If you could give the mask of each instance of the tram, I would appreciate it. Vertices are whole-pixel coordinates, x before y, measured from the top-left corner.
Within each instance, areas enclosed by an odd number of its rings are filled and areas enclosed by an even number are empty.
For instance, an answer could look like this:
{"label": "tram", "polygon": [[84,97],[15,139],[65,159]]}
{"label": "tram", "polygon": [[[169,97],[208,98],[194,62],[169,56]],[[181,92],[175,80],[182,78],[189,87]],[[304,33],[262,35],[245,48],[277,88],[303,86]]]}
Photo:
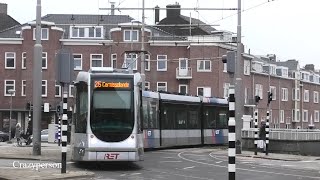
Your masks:
{"label": "tram", "polygon": [[72,161],[138,161],[143,160],[144,151],[143,142],[143,133],[141,125],[141,108],[142,102],[141,77],[139,73],[130,73],[126,70],[116,70],[106,67],[92,68],[87,72],[79,72],[74,84],[76,88],[74,112],[74,117],[72,122],[71,141]]}

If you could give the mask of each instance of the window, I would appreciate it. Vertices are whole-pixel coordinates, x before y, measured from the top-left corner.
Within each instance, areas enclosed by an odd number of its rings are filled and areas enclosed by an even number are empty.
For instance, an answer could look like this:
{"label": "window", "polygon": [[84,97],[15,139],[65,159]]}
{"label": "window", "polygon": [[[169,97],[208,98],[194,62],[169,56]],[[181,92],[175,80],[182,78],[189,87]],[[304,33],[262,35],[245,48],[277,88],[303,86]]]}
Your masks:
{"label": "window", "polygon": [[197,71],[200,72],[210,72],[211,70],[211,61],[209,60],[197,60]]}
{"label": "window", "polygon": [[47,69],[47,52],[43,52],[42,55],[42,69]]}
{"label": "window", "polygon": [[245,91],[244,99],[245,97],[244,102],[246,104],[248,104],[248,88],[245,88],[245,89],[244,93]]}
{"label": "window", "polygon": [[[49,29],[47,28],[41,28],[41,40],[49,40]],[[36,40],[36,35],[35,37],[36,33],[36,28],[34,28],[33,31],[33,40]]]}
{"label": "window", "polygon": [[61,97],[61,85],[59,83],[55,82],[55,97]]}
{"label": "window", "polygon": [[296,109],[296,112],[293,108],[292,113],[292,117],[293,121],[298,122],[300,122],[300,110],[298,109]]}
{"label": "window", "polygon": [[319,92],[318,91],[314,91],[313,98],[314,96],[314,103],[319,103]]}
{"label": "window", "polygon": [[145,69],[146,71],[150,71],[150,55],[149,54],[145,54]]}
{"label": "window", "polygon": [[74,62],[74,70],[82,70],[82,54],[73,54]]}
{"label": "window", "polygon": [[124,41],[138,41],[138,30],[124,30]]}
{"label": "window", "polygon": [[103,55],[101,54],[91,54],[90,68],[91,67],[103,67]]}
{"label": "window", "polygon": [[76,27],[72,26],[74,27],[69,27],[71,28],[70,33],[71,33],[70,36],[72,38],[103,38],[103,28],[102,26],[98,26],[80,27]]}
{"label": "window", "polygon": [[74,97],[74,85],[69,85],[69,97]]}
{"label": "window", "polygon": [[260,84],[256,84],[255,87],[255,96],[259,96],[261,100],[262,98],[263,100],[263,86]]}
{"label": "window", "polygon": [[224,83],[223,90],[224,88],[224,93],[223,97],[226,98],[230,97],[229,96],[229,93],[230,83]]}
{"label": "window", "polygon": [[288,101],[288,89],[286,88],[282,88],[282,101]]}
{"label": "window", "polygon": [[167,91],[167,82],[157,82],[157,91]]}
{"label": "window", "polygon": [[263,71],[263,67],[261,62],[252,62],[252,70],[258,73],[262,73]]}
{"label": "window", "polygon": [[[15,80],[5,80],[5,86],[4,93],[5,91],[4,96],[11,96],[11,95],[9,92],[10,88],[11,89],[15,90]],[[15,96],[15,91],[12,95],[13,96]]]}
{"label": "window", "polygon": [[280,123],[284,123],[284,110],[280,110]]}
{"label": "window", "polygon": [[167,71],[167,55],[157,55],[157,71]]}
{"label": "window", "polygon": [[42,80],[42,97],[47,97],[47,80]]}
{"label": "window", "polygon": [[22,65],[22,69],[26,69],[26,52],[23,52],[22,55],[22,59],[21,63]]}
{"label": "window", "polygon": [[308,122],[308,110],[303,110],[303,122]]}
{"label": "window", "polygon": [[319,122],[319,111],[315,110],[314,113],[314,122]]}
{"label": "window", "polygon": [[111,67],[115,69],[117,68],[117,54],[111,54]]}
{"label": "window", "polygon": [[14,52],[6,52],[5,55],[5,69],[15,69],[16,63],[16,53]]}
{"label": "window", "polygon": [[145,88],[146,90],[150,90],[150,82],[145,81]]}
{"label": "window", "polygon": [[309,102],[309,90],[304,90],[304,102]]}
{"label": "window", "polygon": [[125,63],[125,68],[128,68],[128,70],[130,66],[131,66],[133,70],[137,70],[137,54],[125,54],[124,65]]}
{"label": "window", "polygon": [[272,100],[276,100],[276,87],[274,86],[270,86],[270,91],[272,94]]}
{"label": "window", "polygon": [[300,101],[300,90],[298,87],[297,89],[293,88],[292,91],[292,99],[295,100]]}
{"label": "window", "polygon": [[179,87],[179,93],[186,94],[188,94],[188,85],[182,84],[180,84]]}
{"label": "window", "polygon": [[26,96],[26,80],[22,80],[21,92],[21,96]]}
{"label": "window", "polygon": [[209,87],[197,87],[197,96],[211,97],[211,88]]}
{"label": "window", "polygon": [[250,60],[244,60],[244,75],[250,75]]}

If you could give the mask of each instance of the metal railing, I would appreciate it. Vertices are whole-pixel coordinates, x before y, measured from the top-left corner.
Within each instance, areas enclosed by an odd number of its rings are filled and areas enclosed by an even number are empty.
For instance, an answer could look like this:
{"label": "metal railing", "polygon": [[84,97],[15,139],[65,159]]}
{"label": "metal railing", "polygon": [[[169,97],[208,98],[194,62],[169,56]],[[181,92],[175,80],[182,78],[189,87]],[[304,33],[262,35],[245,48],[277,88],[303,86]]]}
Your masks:
{"label": "metal railing", "polygon": [[182,68],[177,67],[176,70],[176,79],[191,79],[192,77],[192,68],[190,67],[184,69]]}
{"label": "metal railing", "polygon": [[[320,140],[320,130],[300,129],[270,129],[269,135],[269,139],[272,140],[284,140],[303,141],[313,141]],[[248,130],[242,130],[241,135],[242,138],[254,138],[254,128],[252,128]]]}

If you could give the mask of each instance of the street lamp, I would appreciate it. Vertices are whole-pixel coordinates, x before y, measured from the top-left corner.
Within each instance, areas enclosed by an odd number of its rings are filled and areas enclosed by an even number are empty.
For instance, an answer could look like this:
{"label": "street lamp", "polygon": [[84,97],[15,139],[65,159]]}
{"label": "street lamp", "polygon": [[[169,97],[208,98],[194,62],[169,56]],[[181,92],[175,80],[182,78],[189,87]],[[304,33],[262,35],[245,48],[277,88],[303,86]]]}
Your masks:
{"label": "street lamp", "polygon": [[15,90],[13,89],[9,89],[8,92],[11,96],[10,105],[10,111],[9,126],[9,141],[10,141],[12,137],[11,136],[11,126],[12,112],[12,97],[15,92]]}

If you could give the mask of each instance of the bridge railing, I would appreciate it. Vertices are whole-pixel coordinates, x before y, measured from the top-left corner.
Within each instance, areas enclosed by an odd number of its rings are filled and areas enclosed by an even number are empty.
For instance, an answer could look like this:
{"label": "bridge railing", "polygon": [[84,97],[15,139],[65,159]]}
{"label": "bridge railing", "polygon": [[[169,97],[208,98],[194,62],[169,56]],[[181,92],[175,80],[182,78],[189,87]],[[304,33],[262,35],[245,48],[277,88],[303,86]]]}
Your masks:
{"label": "bridge railing", "polygon": [[[315,141],[320,140],[320,130],[300,129],[270,129],[269,135],[269,139],[272,140],[288,140],[305,141],[303,140],[311,141]],[[242,138],[254,138],[254,128],[250,128],[252,129],[242,130],[242,135],[241,133]]]}

